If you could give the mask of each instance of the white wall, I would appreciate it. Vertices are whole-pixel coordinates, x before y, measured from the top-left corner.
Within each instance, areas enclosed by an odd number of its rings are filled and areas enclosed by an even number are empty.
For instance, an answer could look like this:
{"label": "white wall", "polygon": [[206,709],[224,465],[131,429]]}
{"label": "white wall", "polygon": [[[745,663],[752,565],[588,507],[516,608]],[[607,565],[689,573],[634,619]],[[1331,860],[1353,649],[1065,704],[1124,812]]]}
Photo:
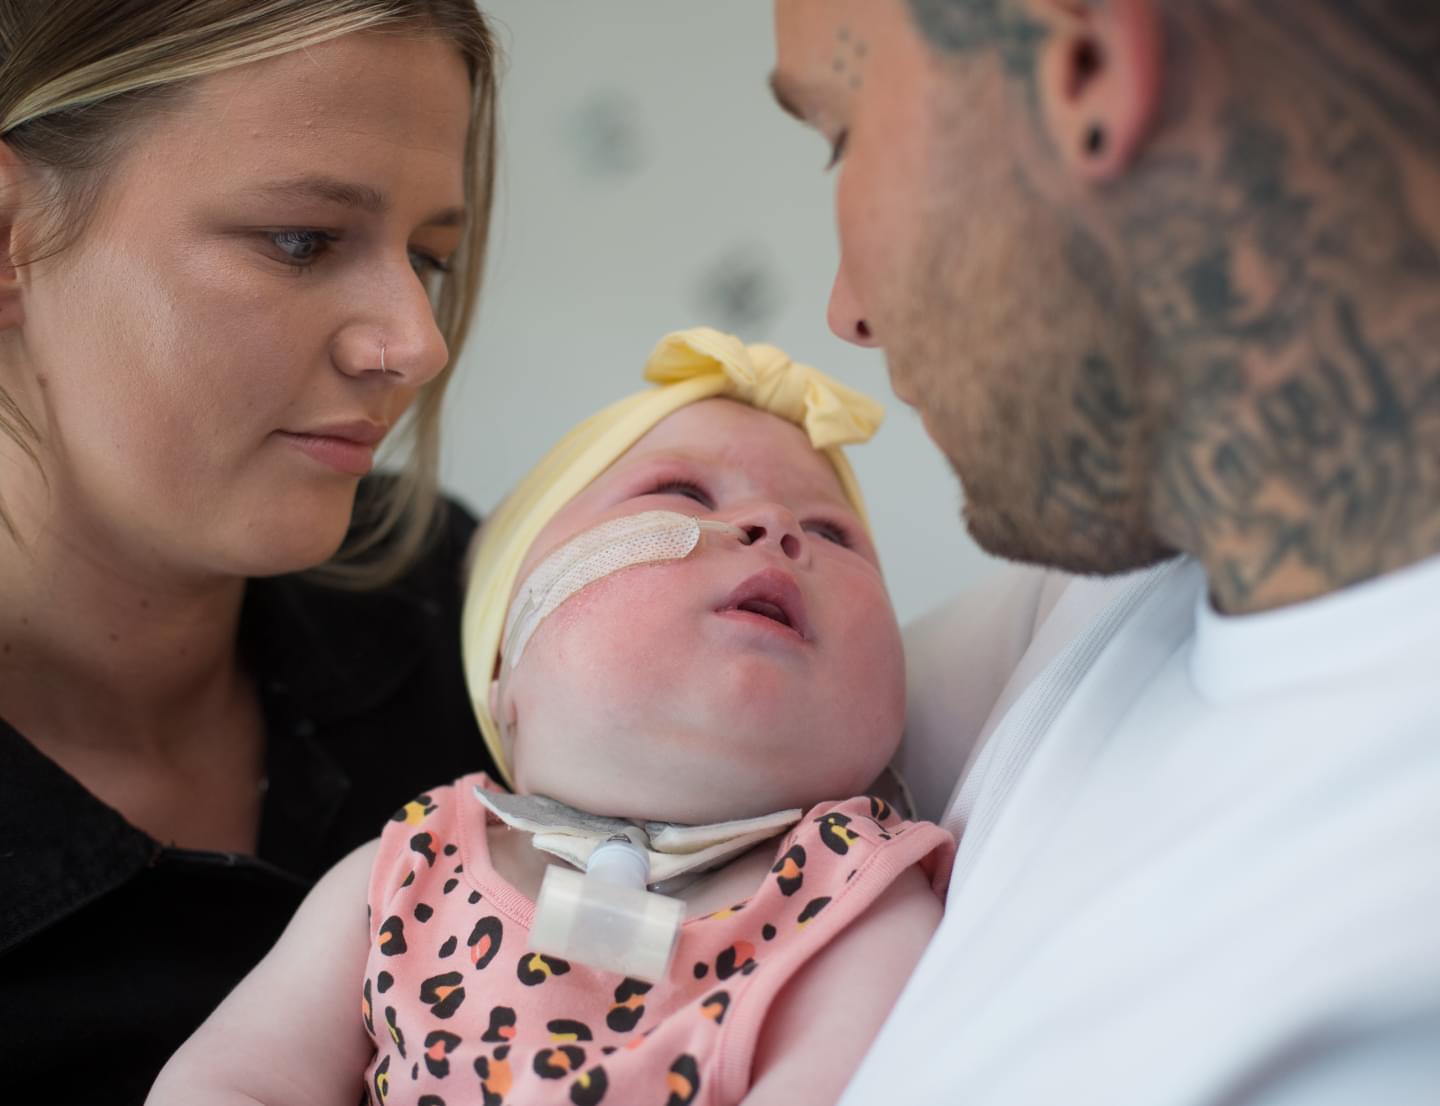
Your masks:
{"label": "white wall", "polygon": [[885,401],[889,417],[879,436],[850,452],[868,499],[887,577],[902,620],[982,577],[993,565],[964,534],[955,479],[914,415],[890,395],[880,355],[847,346],[829,333],[823,317],[836,258],[826,146],[775,108],[765,82],[774,57],[768,0],[488,0],[510,60],[504,79],[502,177],[488,281],[477,329],[461,366],[447,425],[444,483],[483,513],[571,425],[604,404],[640,387],[642,363],[661,334],[702,323],[775,344]]}

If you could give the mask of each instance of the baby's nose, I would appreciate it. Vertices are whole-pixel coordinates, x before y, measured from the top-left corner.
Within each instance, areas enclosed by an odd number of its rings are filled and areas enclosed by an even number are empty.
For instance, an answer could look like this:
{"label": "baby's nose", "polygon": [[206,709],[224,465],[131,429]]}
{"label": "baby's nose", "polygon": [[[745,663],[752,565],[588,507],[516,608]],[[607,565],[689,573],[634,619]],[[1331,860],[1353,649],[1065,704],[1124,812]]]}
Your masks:
{"label": "baby's nose", "polygon": [[790,560],[799,560],[803,552],[803,546],[798,527],[794,528],[773,525],[770,527],[757,523],[741,526],[746,536],[746,544],[753,545],[769,539],[776,542],[784,555]]}

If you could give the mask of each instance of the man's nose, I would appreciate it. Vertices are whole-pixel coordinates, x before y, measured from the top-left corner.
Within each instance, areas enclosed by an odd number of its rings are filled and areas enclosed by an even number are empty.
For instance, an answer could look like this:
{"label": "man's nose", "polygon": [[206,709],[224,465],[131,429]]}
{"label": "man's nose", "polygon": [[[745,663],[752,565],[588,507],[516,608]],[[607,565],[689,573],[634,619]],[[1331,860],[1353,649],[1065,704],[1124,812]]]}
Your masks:
{"label": "man's nose", "polygon": [[852,290],[842,262],[837,269],[827,312],[828,325],[834,334],[843,340],[865,348],[877,348],[879,344]]}

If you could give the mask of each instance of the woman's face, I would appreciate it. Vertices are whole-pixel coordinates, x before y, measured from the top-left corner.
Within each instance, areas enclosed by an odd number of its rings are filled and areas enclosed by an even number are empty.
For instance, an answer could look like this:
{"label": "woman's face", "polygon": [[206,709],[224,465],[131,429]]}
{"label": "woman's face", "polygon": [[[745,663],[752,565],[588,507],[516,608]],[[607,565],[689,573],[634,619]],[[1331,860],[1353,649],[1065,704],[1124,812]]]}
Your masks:
{"label": "woman's face", "polygon": [[313,566],[330,556],[344,536],[358,479],[369,467],[374,446],[448,360],[424,282],[461,243],[470,84],[461,55],[439,39],[359,34],[201,79],[174,106],[151,114],[132,134],[107,179],[95,218],[74,246],[21,272],[19,334],[0,372],[43,435],[49,525],[127,569],[173,576],[265,575]]}

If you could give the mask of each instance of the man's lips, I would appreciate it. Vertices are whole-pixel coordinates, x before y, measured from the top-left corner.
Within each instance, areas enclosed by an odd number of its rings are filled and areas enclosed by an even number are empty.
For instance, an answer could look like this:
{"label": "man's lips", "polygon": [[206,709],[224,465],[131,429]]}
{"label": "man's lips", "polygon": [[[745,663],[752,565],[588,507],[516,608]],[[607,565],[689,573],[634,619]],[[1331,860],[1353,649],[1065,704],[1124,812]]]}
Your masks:
{"label": "man's lips", "polygon": [[786,571],[772,567],[754,574],[737,587],[716,609],[716,613],[724,615],[740,615],[749,620],[762,619],[788,630],[806,641],[810,640],[810,629],[801,592],[793,577]]}

